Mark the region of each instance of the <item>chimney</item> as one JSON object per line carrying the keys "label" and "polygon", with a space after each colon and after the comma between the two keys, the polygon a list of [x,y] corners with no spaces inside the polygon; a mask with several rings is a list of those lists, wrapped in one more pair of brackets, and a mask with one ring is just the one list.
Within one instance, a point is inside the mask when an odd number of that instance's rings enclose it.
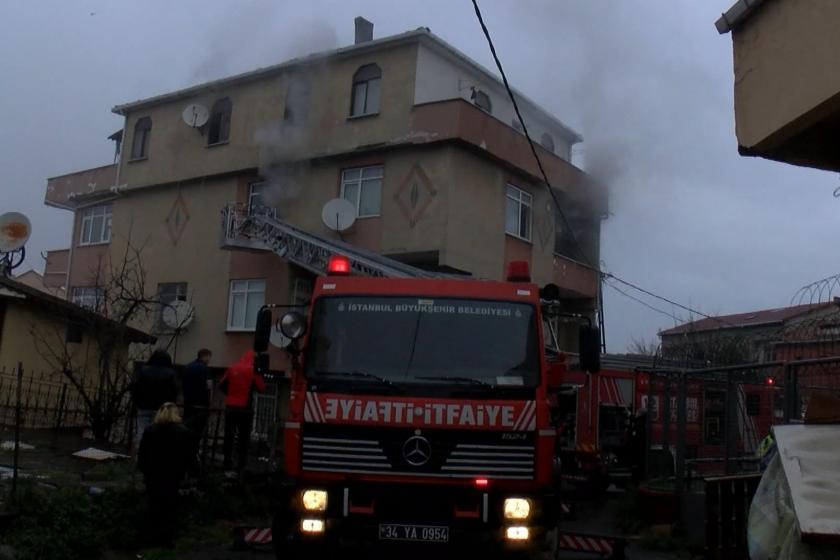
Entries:
{"label": "chimney", "polygon": [[355,44],[371,41],[373,38],[373,23],[360,16],[359,16],[354,19],[355,25]]}

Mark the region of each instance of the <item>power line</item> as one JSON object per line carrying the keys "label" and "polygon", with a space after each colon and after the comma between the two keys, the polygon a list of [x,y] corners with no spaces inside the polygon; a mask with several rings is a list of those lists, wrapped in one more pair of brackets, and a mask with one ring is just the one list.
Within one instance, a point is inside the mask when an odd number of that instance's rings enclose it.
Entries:
{"label": "power line", "polygon": [[[551,184],[527,127],[496,50],[488,29],[476,0],[472,0],[474,10],[502,79],[503,83],[524,133],[555,207],[570,235],[573,243],[584,263],[594,270],[598,270],[603,278],[609,277],[629,287],[647,295],[663,301],[697,315],[731,326],[737,326],[721,319],[703,313],[642,288],[629,282],[623,280],[612,274],[602,272],[590,262],[583,250],[563,210]],[[628,294],[621,292],[647,306],[652,307]],[[655,309],[673,318],[674,315]]]}
{"label": "power line", "polygon": [[641,299],[634,296],[611,283],[605,280],[605,284],[612,288],[614,290],[628,298],[637,302],[645,307],[668,317],[678,322],[683,322],[681,318],[672,313],[663,310],[649,304]]}
{"label": "power line", "polygon": [[562,208],[547,175],[530,134],[521,113],[514,94],[511,88],[497,53],[488,29],[483,19],[477,0],[472,0],[472,2],[476,15],[489,46],[491,52],[497,67],[501,75],[505,88],[512,103],[516,114],[537,164],[540,172],[547,187],[554,204],[570,235],[575,247],[585,263],[592,268],[596,268],[590,262],[577,239],[573,229]]}
{"label": "power line", "polygon": [[602,272],[602,278],[611,278],[628,287],[682,309],[691,313],[720,323],[732,327],[736,327],[738,326],[720,318],[706,314],[697,310],[681,304],[652,292],[620,278],[610,273]]}

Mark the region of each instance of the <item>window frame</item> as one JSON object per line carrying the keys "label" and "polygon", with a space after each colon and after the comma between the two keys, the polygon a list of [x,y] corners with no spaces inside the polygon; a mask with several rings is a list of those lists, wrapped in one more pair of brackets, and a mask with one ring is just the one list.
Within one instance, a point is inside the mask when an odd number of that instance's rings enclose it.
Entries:
{"label": "window frame", "polygon": [[[256,181],[248,184],[248,198],[246,208],[248,217],[254,215],[257,209],[254,203],[254,199],[258,198],[262,199],[265,187],[267,186],[267,182],[263,181]],[[259,209],[270,209],[262,200]],[[255,187],[262,189],[259,193],[255,195]]]}
{"label": "window frame", "polygon": [[[380,114],[381,104],[382,82],[382,72],[380,67],[374,63],[370,63],[359,67],[354,74],[352,83],[349,118],[356,118]],[[378,90],[376,107],[372,111],[368,106],[370,95],[370,84],[377,81]],[[359,85],[364,85],[364,100],[361,112],[356,113],[357,91]]]}
{"label": "window frame", "polygon": [[[357,219],[381,217],[382,207],[382,193],[384,185],[384,164],[375,164],[366,166],[346,168],[341,170],[340,181],[340,189],[339,196],[344,199],[350,201],[355,207],[357,211]],[[365,185],[365,181],[374,181],[379,180],[379,188],[378,207],[376,213],[368,214],[361,214],[361,206],[362,192]],[[358,187],[356,193],[355,200],[351,200],[345,197],[346,188],[350,185],[354,185]],[[378,177],[364,177],[365,170],[369,170],[377,168],[380,170]],[[347,173],[359,171],[359,179],[347,178]]]}
{"label": "window frame", "polygon": [[[265,278],[238,278],[229,280],[229,290],[228,307],[226,321],[226,332],[254,332],[256,327],[256,316],[254,316],[254,325],[249,327],[247,324],[247,312],[249,297],[253,294],[262,294],[262,299],[261,308],[265,303],[265,299],[267,287],[267,282]],[[244,295],[244,302],[243,321],[242,325],[233,325],[235,295]],[[258,282],[262,284],[262,290],[251,290],[251,282]],[[246,290],[234,290],[235,283],[246,283]]]}
{"label": "window frame", "polygon": [[[484,91],[480,89],[474,88],[472,94],[472,100],[474,105],[481,110],[486,113],[492,115],[492,101],[489,95]],[[480,98],[486,101],[486,107],[483,102],[480,102]]]}
{"label": "window frame", "polygon": [[548,151],[556,155],[556,144],[552,135],[548,132],[544,132],[541,136],[540,143],[541,146]]}
{"label": "window frame", "polygon": [[[141,161],[148,158],[149,146],[149,140],[153,123],[150,117],[146,116],[140,118],[135,122],[133,132],[131,149],[129,153],[129,161]],[[138,135],[142,135],[140,143],[140,151],[137,155]]]}
{"label": "window frame", "polygon": [[[81,216],[79,228],[79,246],[90,246],[110,244],[112,237],[113,207],[111,204],[101,204],[84,208],[81,212]],[[94,241],[93,234],[93,221],[97,218],[102,218],[102,226],[101,226],[98,239]],[[85,227],[88,222],[90,225],[87,242],[85,239]],[[101,215],[95,213],[101,210]]]}
{"label": "window frame", "polygon": [[[505,232],[506,234],[531,244],[533,236],[533,195],[530,193],[510,183],[506,183],[505,188]],[[516,232],[512,231],[508,224],[507,207],[509,200],[515,202],[518,208],[516,226]],[[529,210],[528,219],[528,227],[527,236],[522,236],[522,208],[526,206]],[[517,196],[512,196],[509,189],[514,189]],[[526,198],[528,202],[525,202]]]}
{"label": "window frame", "polygon": [[[229,97],[224,97],[219,99],[213,104],[207,126],[207,147],[229,144],[231,126],[232,110],[233,104]],[[218,126],[218,137],[215,142],[211,142],[211,135],[214,129],[214,126]],[[222,132],[226,133],[222,139]],[[218,124],[214,123],[218,118]]]}
{"label": "window frame", "polygon": [[[171,332],[171,328],[166,325],[163,321],[163,313],[166,305],[170,304],[175,301],[187,301],[188,287],[188,282],[159,282],[157,288],[157,296],[159,303],[159,307],[156,320],[158,332]],[[163,287],[175,287],[175,299],[164,302],[162,297]]]}
{"label": "window frame", "polygon": [[[74,286],[70,293],[70,302],[86,309],[96,312],[100,311],[103,304],[104,294],[102,288],[98,286]],[[83,301],[92,298],[93,300],[93,305],[88,305]]]}

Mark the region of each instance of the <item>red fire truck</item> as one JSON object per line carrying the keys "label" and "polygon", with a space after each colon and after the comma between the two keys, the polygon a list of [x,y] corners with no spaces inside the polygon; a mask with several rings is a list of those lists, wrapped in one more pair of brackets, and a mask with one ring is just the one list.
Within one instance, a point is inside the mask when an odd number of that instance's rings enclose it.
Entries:
{"label": "red fire truck", "polygon": [[[556,394],[565,365],[561,354],[546,355],[543,337],[543,298],[558,292],[552,287],[541,289],[531,283],[526,262],[511,263],[507,282],[454,279],[381,278],[353,276],[349,259],[334,255],[329,261],[327,276],[317,278],[307,318],[294,311],[272,318],[270,305],[259,313],[255,348],[263,353],[274,321],[292,342],[288,349],[292,357],[290,409],[284,432],[285,480],[272,531],[278,556],[293,557],[341,542],[416,543],[423,546],[492,544],[496,550],[525,551],[544,544],[553,533],[558,510],[557,411]],[[583,358],[597,370],[599,329],[583,326]],[[265,368],[264,353],[257,361]]]}

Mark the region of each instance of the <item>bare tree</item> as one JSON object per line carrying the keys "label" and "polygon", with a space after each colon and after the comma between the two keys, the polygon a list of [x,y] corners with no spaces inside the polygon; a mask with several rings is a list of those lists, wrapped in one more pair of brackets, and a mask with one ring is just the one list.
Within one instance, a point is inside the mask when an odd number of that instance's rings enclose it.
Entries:
{"label": "bare tree", "polygon": [[756,360],[751,351],[751,343],[749,339],[739,334],[723,332],[707,333],[689,333],[683,335],[673,336],[663,339],[662,350],[663,357],[688,363],[712,366],[721,366],[741,364]]}
{"label": "bare tree", "polygon": [[646,356],[656,356],[660,355],[660,346],[656,339],[646,340],[643,338],[635,339],[634,337],[628,347],[628,352],[631,354]]}
{"label": "bare tree", "polygon": [[98,263],[93,280],[97,290],[95,301],[89,311],[65,310],[66,328],[55,326],[32,325],[31,332],[37,351],[79,394],[84,404],[86,418],[96,440],[107,440],[111,438],[114,427],[128,413],[130,406],[129,392],[133,378],[133,365],[136,360],[144,358],[153,339],[135,328],[150,325],[161,304],[155,291],[148,290],[141,248],[133,246],[130,237],[120,258]]}

